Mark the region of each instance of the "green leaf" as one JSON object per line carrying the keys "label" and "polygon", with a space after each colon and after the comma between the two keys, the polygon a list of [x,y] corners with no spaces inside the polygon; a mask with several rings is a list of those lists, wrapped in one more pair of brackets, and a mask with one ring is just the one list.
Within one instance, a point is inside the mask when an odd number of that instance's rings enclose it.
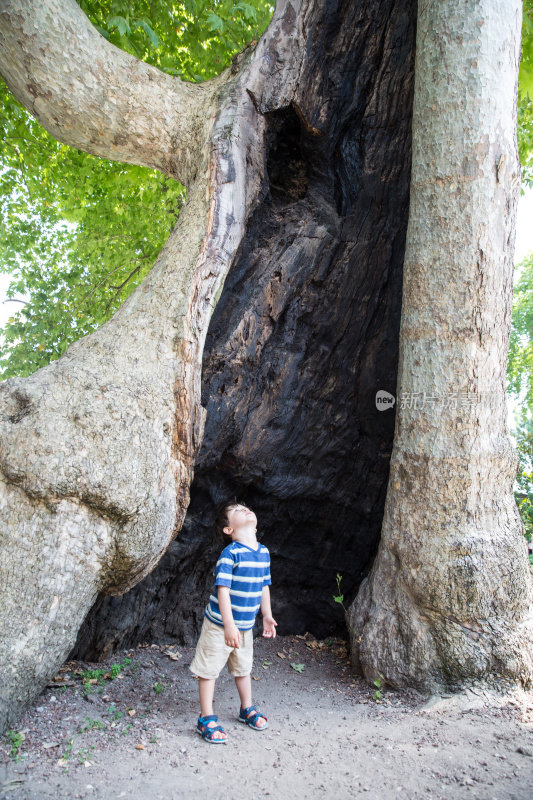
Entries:
{"label": "green leaf", "polygon": [[305,668],[305,664],[299,664],[291,662],[290,666],[298,673],[302,673]]}
{"label": "green leaf", "polygon": [[121,36],[131,36],[131,29],[127,21],[124,17],[120,16],[113,16],[108,20],[108,24],[111,29],[117,28]]}
{"label": "green leaf", "polygon": [[244,14],[247,21],[254,22],[257,20],[257,13],[255,9],[250,5],[246,3],[241,3],[238,5],[234,6],[234,10],[241,10]]}
{"label": "green leaf", "polygon": [[148,36],[151,42],[155,48],[159,48],[159,38],[153,30],[147,21],[145,19],[136,21],[136,25],[142,28]]}
{"label": "green leaf", "polygon": [[[26,304],[13,303],[3,328],[4,346],[0,355],[0,379],[28,375],[61,356],[71,343],[95,330],[109,319],[150,270],[176,222],[187,193],[179,183],[152,169],[106,161],[59,143],[29,115],[0,78],[0,201],[0,272],[11,275],[10,294]],[[247,0],[235,11],[233,0],[217,0],[216,4],[193,0],[171,3],[164,0],[76,0],[97,31],[114,45],[163,71],[187,81],[203,82],[220,73],[250,41],[260,35],[271,19],[274,5],[270,0]]]}
{"label": "green leaf", "polygon": [[211,31],[222,31],[224,28],[224,23],[222,19],[218,15],[212,12],[207,15],[206,21],[208,26]]}

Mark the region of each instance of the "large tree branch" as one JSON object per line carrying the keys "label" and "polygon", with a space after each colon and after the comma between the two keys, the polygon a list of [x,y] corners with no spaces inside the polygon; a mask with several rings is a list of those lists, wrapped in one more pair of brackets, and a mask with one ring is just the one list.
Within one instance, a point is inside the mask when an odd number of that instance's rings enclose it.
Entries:
{"label": "large tree branch", "polygon": [[[105,325],[72,344],[60,358],[27,377],[5,380],[0,387],[0,640],[0,731],[46,683],[71,649],[81,622],[99,593],[121,594],[151,571],[183,525],[206,413],[200,402],[202,353],[213,309],[245,234],[246,226],[268,184],[266,152],[268,117],[252,102],[251,90],[260,108],[276,110],[275,86],[281,86],[284,109],[291,94],[276,73],[288,62],[292,88],[296,85],[303,45],[292,52],[288,43],[295,38],[299,22],[291,0],[280,0],[272,22],[256,47],[244,52],[234,67],[210,82],[195,110],[197,122],[184,126],[185,143],[199,144],[185,203],[176,225],[148,275]],[[99,112],[95,107],[89,115],[55,84],[59,46],[40,39],[39,24],[47,27],[46,16],[26,21],[27,12],[0,5],[2,19],[20,17],[20,37],[35,37],[41,44],[19,45],[19,56],[7,60],[18,74],[21,63],[31,63],[26,72],[40,78],[43,71],[59,97],[32,96],[32,103],[52,115],[49,107],[67,103],[69,122],[87,142],[92,136],[82,132]],[[75,61],[70,73],[77,76],[72,90],[94,106],[98,71],[83,77],[79,54],[88,52],[87,27],[78,26],[74,43],[63,45]],[[159,83],[159,107],[172,114],[173,97],[165,98],[161,86],[179,94],[180,83],[152,71]],[[106,90],[98,99],[108,107],[115,92],[126,94],[119,79],[107,69]],[[114,68],[129,63],[135,75],[146,75],[144,65],[118,54]],[[162,152],[156,137],[168,136],[161,128],[156,135],[145,124],[151,152]],[[125,152],[135,156],[133,133],[126,136]],[[144,100],[135,97],[121,107],[124,114]],[[41,65],[47,51],[56,51],[46,70]],[[143,105],[135,122],[138,129],[147,105]],[[102,134],[97,124],[92,133],[102,143]],[[114,109],[112,119],[116,125],[121,113]],[[106,129],[106,115],[99,115],[100,124]],[[198,118],[200,106],[205,106],[204,118]],[[319,5],[325,0],[302,0]]]}
{"label": "large tree branch", "polygon": [[205,135],[206,110],[219,84],[225,80],[217,79],[201,85],[190,84],[168,75],[112,45],[94,27],[74,0],[2,0],[0,7],[0,72],[14,95],[54,137],[68,145],[108,159],[154,167],[188,185],[195,177],[199,154]]}

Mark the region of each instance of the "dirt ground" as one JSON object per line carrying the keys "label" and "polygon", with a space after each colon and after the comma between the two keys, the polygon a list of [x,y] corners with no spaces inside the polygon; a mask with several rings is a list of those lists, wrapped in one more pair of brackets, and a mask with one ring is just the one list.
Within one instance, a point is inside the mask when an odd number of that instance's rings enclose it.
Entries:
{"label": "dirt ground", "polygon": [[234,681],[224,668],[216,684],[215,711],[228,734],[227,744],[209,745],[194,731],[198,714],[197,681],[188,668],[195,648],[149,645],[117,653],[107,662],[96,664],[71,662],[63,667],[52,685],[48,686],[0,745],[0,800],[70,800],[74,798],[146,800],[174,800],[194,795],[211,798],[253,800],[264,795],[274,798],[375,798],[381,800],[473,798],[527,800],[533,799],[533,692],[509,695],[497,705],[483,706],[483,694],[475,693],[428,698],[415,692],[384,690],[381,698],[373,696],[376,689],[351,674],[344,643],[339,639],[320,642],[309,635],[254,639],[253,700],[268,718],[268,729],[259,733],[237,721],[239,702]]}

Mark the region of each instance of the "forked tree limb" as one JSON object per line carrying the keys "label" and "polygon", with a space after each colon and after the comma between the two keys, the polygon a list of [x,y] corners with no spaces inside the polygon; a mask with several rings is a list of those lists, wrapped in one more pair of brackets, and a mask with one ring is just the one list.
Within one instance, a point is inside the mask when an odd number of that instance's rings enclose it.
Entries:
{"label": "forked tree limb", "polygon": [[98,32],[74,0],[3,0],[0,4],[0,71],[11,92],[54,137],[65,144],[107,159],[156,168],[188,185],[195,177],[205,131],[206,113],[218,84],[217,80],[200,84],[188,83],[167,74],[116,47]]}
{"label": "forked tree limb", "polygon": [[[281,3],[260,42],[237,59],[237,70],[226,70],[195,95],[191,116],[179,115],[186,100],[181,82],[136,62],[97,36],[90,41],[113,55],[126,87],[108,73],[102,84],[90,70],[87,84],[80,68],[75,83],[62,95],[60,83],[68,77],[62,50],[57,45],[48,52],[46,14],[40,18],[44,35],[35,32],[36,21],[27,22],[26,4],[1,6],[5,25],[7,9],[19,20],[20,49],[9,74],[19,74],[25,50],[36,51],[36,62],[24,74],[43,87],[22,95],[33,113],[44,114],[61,140],[110,157],[150,164],[189,179],[186,205],[150,273],[106,324],[69,347],[63,356],[25,379],[12,378],[0,385],[0,640],[0,728],[12,722],[45,684],[72,648],[79,626],[98,593],[121,594],[152,570],[183,524],[205,417],[200,396],[202,352],[210,318],[265,178],[264,117],[257,107],[276,103],[276,87],[282,87],[281,102],[286,103],[297,78],[297,61],[300,5],[321,5],[314,0]],[[91,52],[84,38],[92,35],[77,6],[70,1],[71,21],[65,25],[74,64],[79,40],[86,55]],[[159,111],[155,129],[141,94],[152,91],[142,76],[153,74]],[[133,110],[115,94],[119,86],[124,99],[131,84]],[[127,141],[119,143],[122,113],[127,117]],[[111,115],[111,132],[106,128],[108,107],[119,106]],[[49,87],[60,72],[55,96]],[[289,81],[279,76],[287,62]],[[59,4],[46,3],[47,14]],[[89,113],[82,107],[86,91]],[[70,93],[78,99],[69,105]]]}

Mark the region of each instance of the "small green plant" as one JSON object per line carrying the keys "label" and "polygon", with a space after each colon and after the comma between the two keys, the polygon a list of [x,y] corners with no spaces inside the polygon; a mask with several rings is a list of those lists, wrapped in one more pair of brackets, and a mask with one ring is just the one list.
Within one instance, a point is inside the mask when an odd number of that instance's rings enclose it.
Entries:
{"label": "small green plant", "polygon": [[94,720],[86,716],[85,719],[85,723],[79,732],[83,733],[95,728],[101,729],[105,729],[105,724],[99,720]]}
{"label": "small green plant", "polygon": [[123,669],[131,664],[132,660],[133,659],[125,657],[122,663],[118,664],[114,663],[111,667],[111,678],[114,680]]}
{"label": "small green plant", "polygon": [[93,750],[95,749],[95,745],[89,745],[91,746],[79,748],[81,749],[76,753],[81,764],[88,760],[90,755],[91,755]]}
{"label": "small green plant", "polygon": [[115,721],[120,719],[123,715],[123,712],[117,709],[115,704],[113,703],[109,706],[108,711],[108,713]]}
{"label": "small green plant", "polygon": [[132,663],[132,658],[125,658],[121,663],[113,663],[110,669],[98,669],[90,670],[90,669],[82,671],[82,682],[87,692],[91,691],[91,685],[96,683],[97,685],[104,686],[107,678],[114,679],[128,666]]}
{"label": "small green plant", "polygon": [[164,689],[163,685],[159,682],[157,682],[153,687],[156,694],[160,694],[163,690]]}
{"label": "small green plant", "polygon": [[61,757],[61,760],[68,761],[68,759],[72,756],[73,742],[73,738],[70,738],[67,742],[67,744],[63,753]]}
{"label": "small green plant", "polygon": [[382,691],[381,693],[382,684],[382,680],[379,680],[384,678],[381,674],[380,677],[381,678],[377,678],[373,681],[373,685],[376,686],[376,690],[372,696],[372,699],[377,700],[381,700],[383,696]]}
{"label": "small green plant", "polygon": [[91,683],[97,682],[99,684],[105,684],[104,674],[106,674],[106,670],[100,669],[93,670],[84,670],[82,674],[82,682],[86,689],[88,689]]}
{"label": "small green plant", "polygon": [[337,590],[338,594],[333,596],[334,601],[342,606],[345,612],[347,611],[344,605],[344,595],[341,591],[341,586],[342,576],[339,574],[336,575],[337,586]]}
{"label": "small green plant", "polygon": [[305,665],[300,663],[292,663],[292,661],[290,665],[297,673],[302,673],[305,668]]}
{"label": "small green plant", "polygon": [[156,743],[158,742],[158,738],[154,733],[149,740],[150,743]]}
{"label": "small green plant", "polygon": [[129,724],[125,726],[125,727],[121,732],[122,735],[126,735],[130,732],[133,727],[133,723],[129,723]]}
{"label": "small green plant", "polygon": [[25,737],[23,733],[13,730],[8,730],[6,736],[10,745],[10,757],[18,763],[24,756],[20,754],[20,748]]}
{"label": "small green plant", "polygon": [[339,594],[333,596],[334,601],[342,606],[345,613],[345,620],[349,630],[353,637],[355,636],[355,632],[352,627],[349,621],[349,617],[348,612],[344,604],[344,595],[341,590],[341,585],[342,577],[338,572],[336,576],[337,586],[337,593]]}

